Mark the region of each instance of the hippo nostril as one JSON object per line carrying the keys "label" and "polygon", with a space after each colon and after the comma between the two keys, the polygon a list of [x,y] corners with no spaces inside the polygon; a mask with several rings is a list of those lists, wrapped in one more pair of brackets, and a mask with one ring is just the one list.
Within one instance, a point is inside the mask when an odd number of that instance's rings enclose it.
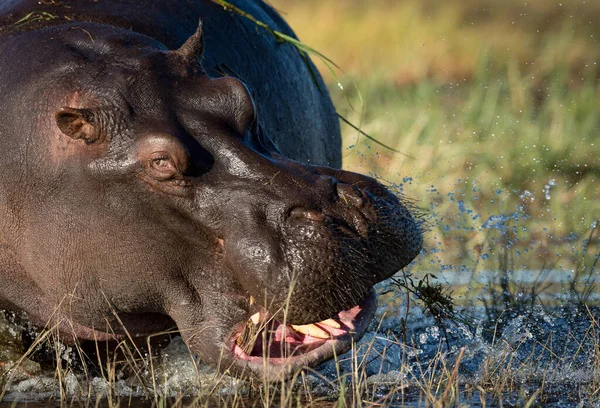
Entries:
{"label": "hippo nostril", "polygon": [[364,201],[361,193],[359,189],[351,185],[342,183],[338,183],[336,187],[337,188],[337,192],[341,199],[350,205],[356,208],[362,208],[364,205]]}
{"label": "hippo nostril", "polygon": [[300,207],[296,207],[290,212],[290,216],[300,218],[304,218],[313,221],[321,222],[325,220],[326,216],[321,212]]}

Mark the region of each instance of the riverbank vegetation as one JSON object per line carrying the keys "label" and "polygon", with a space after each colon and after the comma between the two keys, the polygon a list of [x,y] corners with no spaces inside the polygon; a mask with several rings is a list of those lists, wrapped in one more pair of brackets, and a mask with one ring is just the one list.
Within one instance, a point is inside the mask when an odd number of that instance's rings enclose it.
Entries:
{"label": "riverbank vegetation", "polygon": [[[369,141],[351,127],[342,123],[344,138],[344,166],[348,169],[370,173],[396,186],[429,212],[432,227],[426,255],[418,260],[420,271],[486,268],[484,260],[495,257],[509,230],[515,233],[508,244],[520,248],[519,268],[536,270],[551,267],[571,272],[581,260],[585,234],[600,215],[600,43],[600,3],[579,1],[548,2],[543,0],[523,1],[403,1],[375,0],[367,3],[359,1],[274,0],[270,3],[283,13],[302,41],[319,50],[343,69],[332,71],[317,58],[313,58],[326,78],[340,114],[368,134],[402,153],[395,153]],[[600,248],[597,238],[587,248],[597,252]]]}

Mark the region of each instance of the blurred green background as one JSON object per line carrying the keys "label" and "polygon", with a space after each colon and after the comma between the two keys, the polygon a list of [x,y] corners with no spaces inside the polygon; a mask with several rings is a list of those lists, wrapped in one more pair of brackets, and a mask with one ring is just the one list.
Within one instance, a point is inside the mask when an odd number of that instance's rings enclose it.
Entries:
{"label": "blurred green background", "polygon": [[597,231],[586,245],[595,221],[600,217],[600,81],[600,1],[432,0],[269,0],[270,4],[283,14],[302,41],[332,59],[342,70],[331,71],[318,57],[312,56],[326,80],[339,113],[374,138],[402,152],[398,154],[370,142],[349,126],[343,124],[344,168],[374,175],[394,185],[426,211],[430,225],[426,251],[412,270],[426,271],[466,269],[472,271],[505,267],[533,270],[558,269],[569,271],[591,267],[599,249]]}

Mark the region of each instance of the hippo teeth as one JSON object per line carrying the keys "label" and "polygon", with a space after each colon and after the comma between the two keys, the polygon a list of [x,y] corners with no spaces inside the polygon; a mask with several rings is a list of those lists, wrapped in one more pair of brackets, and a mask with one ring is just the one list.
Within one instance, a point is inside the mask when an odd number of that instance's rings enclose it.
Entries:
{"label": "hippo teeth", "polygon": [[261,317],[260,313],[258,312],[256,313],[250,317],[250,321],[255,325],[258,325],[260,323]]}
{"label": "hippo teeth", "polygon": [[337,329],[340,329],[341,327],[340,322],[339,324],[336,320],[329,318],[331,319],[327,319],[318,323],[320,325],[322,325]]}
{"label": "hippo teeth", "polygon": [[[260,333],[265,327],[267,315],[263,313],[258,312],[249,317],[240,335],[236,340],[236,343],[245,353],[250,354],[254,348]],[[341,325],[333,319],[327,319],[319,323],[303,325],[292,325],[286,326],[285,330],[288,335],[292,336],[297,333],[317,339],[325,340],[330,339],[332,335],[327,329],[340,329]]]}
{"label": "hippo teeth", "polygon": [[373,289],[370,294],[358,304],[348,309],[340,311],[336,316],[322,321],[304,325],[293,325],[277,320],[276,315],[271,315],[264,309],[248,317],[246,321],[236,326],[237,330],[227,339],[227,343],[234,358],[239,361],[240,367],[247,368],[246,364],[250,364],[254,369],[259,370],[271,365],[290,364],[297,366],[312,366],[337,353],[339,355],[349,349],[352,340],[361,337],[375,312],[376,304],[376,296]]}
{"label": "hippo teeth", "polygon": [[291,325],[292,329],[302,334],[321,339],[330,339],[330,334],[315,324],[309,324],[307,325]]}
{"label": "hippo teeth", "polygon": [[[260,356],[263,352],[263,344],[266,344],[270,354],[282,357],[304,352],[311,348],[349,332],[347,328],[343,327],[341,321],[331,318],[315,323],[303,325],[285,325],[275,319],[264,311],[255,313],[249,317],[239,335],[235,340],[236,344],[246,356]],[[254,299],[250,298],[250,304],[254,303]],[[279,345],[278,349],[273,349],[274,345]]]}

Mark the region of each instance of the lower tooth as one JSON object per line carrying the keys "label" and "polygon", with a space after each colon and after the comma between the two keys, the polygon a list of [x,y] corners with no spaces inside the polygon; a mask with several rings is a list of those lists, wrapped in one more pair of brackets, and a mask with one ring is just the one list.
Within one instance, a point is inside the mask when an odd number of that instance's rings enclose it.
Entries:
{"label": "lower tooth", "polygon": [[329,339],[330,335],[325,331],[314,324],[307,325],[290,325],[296,331],[303,334],[308,335],[312,337],[323,339]]}
{"label": "lower tooth", "polygon": [[250,319],[254,325],[258,325],[260,321],[260,313],[258,312],[256,313],[250,317]]}
{"label": "lower tooth", "polygon": [[317,324],[323,325],[337,329],[340,329],[341,327],[341,326],[338,322],[333,319],[327,319],[325,320],[320,322]]}

